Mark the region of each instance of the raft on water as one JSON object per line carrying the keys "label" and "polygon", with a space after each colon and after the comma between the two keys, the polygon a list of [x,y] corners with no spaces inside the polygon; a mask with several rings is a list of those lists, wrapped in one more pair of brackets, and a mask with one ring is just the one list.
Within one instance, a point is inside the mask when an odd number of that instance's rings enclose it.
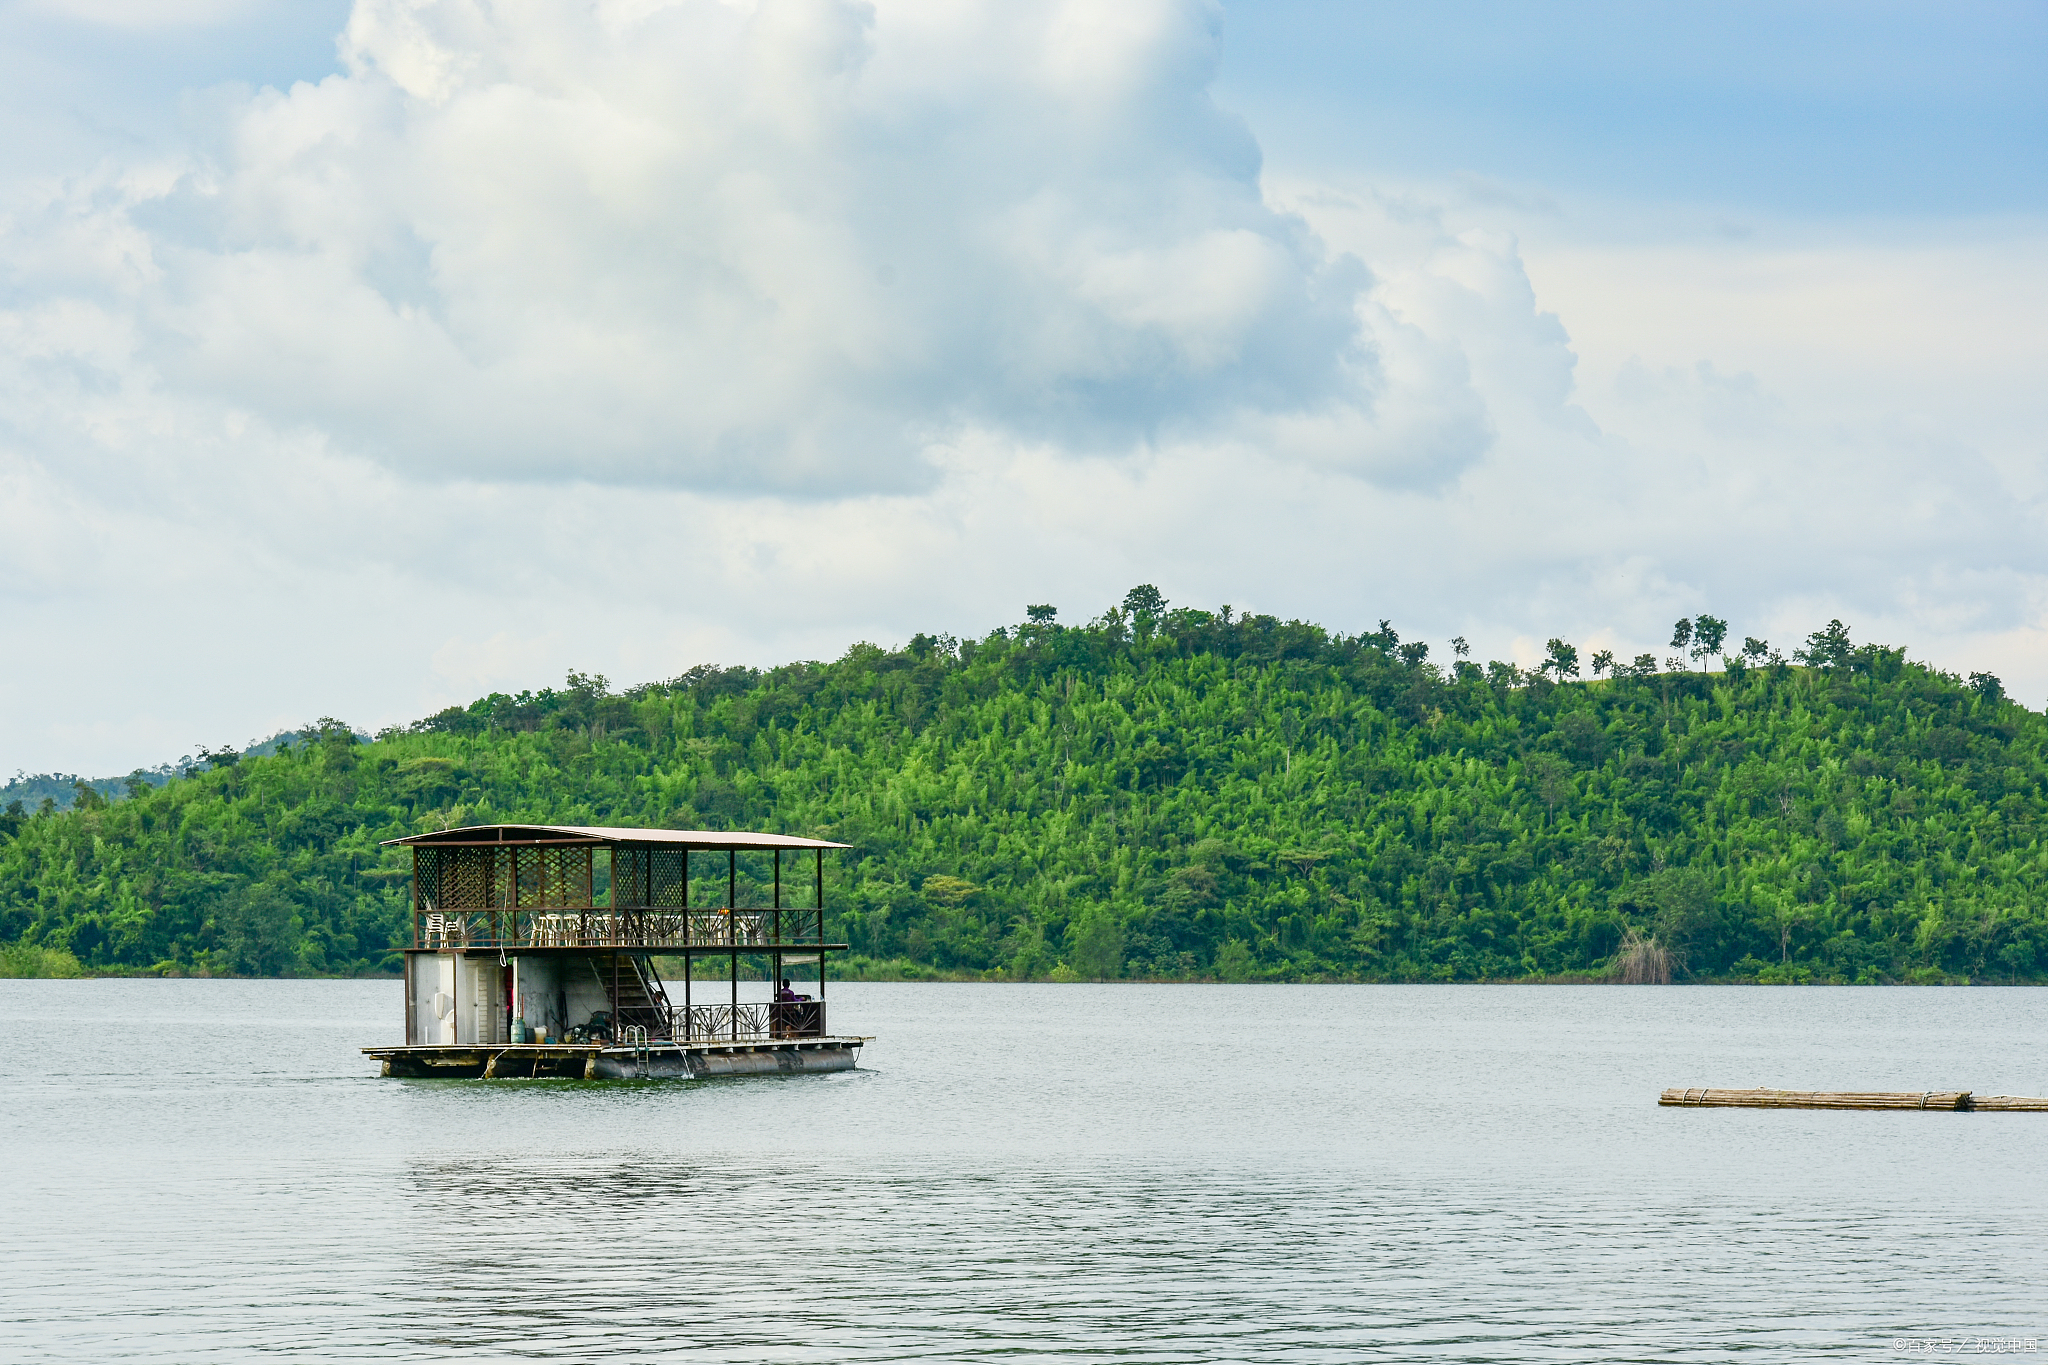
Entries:
{"label": "raft on water", "polygon": [[1665,1089],[1658,1100],[1661,1107],[1731,1107],[1872,1110],[2003,1111],[2048,1112],[2048,1098],[2004,1096],[1974,1097],[1970,1091],[1886,1092],[1808,1092],[1767,1089],[1717,1089],[1703,1088]]}
{"label": "raft on water", "polygon": [[[826,957],[849,946],[826,940],[824,854],[847,845],[769,833],[539,825],[491,825],[437,831],[390,841],[413,856],[413,933],[404,955],[404,1042],[362,1049],[390,1077],[556,1077],[611,1079],[842,1071],[853,1068],[866,1036],[834,1032],[827,1025]],[[768,966],[770,999],[741,1000],[741,959]],[[657,957],[682,961],[677,1001],[657,966]],[[705,1000],[705,969],[723,966],[723,978]],[[796,978],[816,993],[799,993]]]}

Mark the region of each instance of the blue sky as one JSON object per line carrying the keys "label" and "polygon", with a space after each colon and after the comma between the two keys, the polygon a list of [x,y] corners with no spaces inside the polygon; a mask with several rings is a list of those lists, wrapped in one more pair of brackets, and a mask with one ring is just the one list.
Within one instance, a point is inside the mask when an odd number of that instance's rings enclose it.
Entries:
{"label": "blue sky", "polygon": [[785,0],[484,4],[471,0],[41,0],[0,14],[0,625],[43,663],[0,677],[0,769],[115,771],[331,714],[371,728],[580,668],[633,682],[710,661],[771,663],[932,630],[979,633],[1044,600],[1084,618],[1146,580],[1174,599],[1473,642],[1483,657],[1533,659],[1549,634],[1631,655],[1660,648],[1672,617],[1710,610],[1788,647],[1832,616],[1947,668],[1997,670],[2030,706],[2048,695],[2048,406],[2037,377],[2048,354],[2048,10],[2038,5],[1569,6]]}
{"label": "blue sky", "polygon": [[1219,96],[1250,115],[1270,156],[1307,169],[1368,169],[1421,179],[1459,171],[1568,194],[1717,204],[1778,214],[1976,214],[2038,211],[2048,199],[2048,8],[2037,4],[1718,4],[1713,6],[1330,3],[1269,0],[1228,10]]}
{"label": "blue sky", "polygon": [[[2048,201],[2048,8],[2036,3],[1643,5],[1401,4],[1378,0],[1266,0],[1222,8],[1219,101],[1250,116],[1267,155],[1302,168],[1368,169],[1421,178],[1460,172],[1590,195],[1717,203],[1782,213],[1973,214],[2039,211]],[[56,5],[9,4],[3,12],[11,116],[71,128],[76,145],[165,136],[188,92],[222,84],[284,87],[337,72],[336,39],[350,8],[336,0],[241,4],[80,6],[81,12],[151,16],[138,23],[95,22]],[[58,148],[15,146],[16,156],[47,158]]]}

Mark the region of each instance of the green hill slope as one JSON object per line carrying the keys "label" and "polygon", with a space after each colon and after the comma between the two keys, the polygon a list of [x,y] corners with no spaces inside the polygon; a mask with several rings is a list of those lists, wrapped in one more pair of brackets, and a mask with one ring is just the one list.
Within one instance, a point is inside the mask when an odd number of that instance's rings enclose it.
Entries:
{"label": "green hill slope", "polygon": [[1082,629],[1035,623],[967,642],[921,636],[901,653],[859,645],[838,662],[755,671],[706,669],[621,695],[574,673],[565,689],[487,698],[362,744],[337,722],[284,753],[235,761],[124,800],[0,823],[0,929],[16,964],[75,957],[89,968],[261,974],[390,971],[406,924],[405,864],[377,841],[450,824],[514,821],[757,828],[828,836],[857,846],[832,869],[831,899],[856,972],[1031,977],[1462,980],[1610,972],[1621,955],[1684,980],[2039,980],[2048,968],[2045,719],[2001,697],[1992,678],[1966,685],[1830,628],[1808,642],[1809,666],[1732,660],[1727,672],[1658,672],[1647,657],[1609,681],[1563,681],[1459,661],[1442,671],[1387,629],[1354,638],[1264,617],[1115,611]]}

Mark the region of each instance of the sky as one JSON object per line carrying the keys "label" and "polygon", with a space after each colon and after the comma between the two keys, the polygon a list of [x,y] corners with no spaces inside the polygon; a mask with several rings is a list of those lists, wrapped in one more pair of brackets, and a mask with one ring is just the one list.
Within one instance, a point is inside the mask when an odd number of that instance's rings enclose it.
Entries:
{"label": "sky", "polygon": [[1147,581],[1178,605],[1268,612],[1355,633],[1390,618],[1402,636],[1530,664],[1551,635],[1626,656],[1667,650],[1672,620],[1708,611],[1788,652],[1831,618],[1945,670],[1995,672],[2031,708],[2048,701],[2048,10],[2036,4],[1672,6],[1022,0],[0,0],[0,758],[0,771],[118,773],[332,715],[368,731],[582,670],[630,685],[707,663],[769,665],[942,632],[977,637],[1042,601],[1083,622]]}

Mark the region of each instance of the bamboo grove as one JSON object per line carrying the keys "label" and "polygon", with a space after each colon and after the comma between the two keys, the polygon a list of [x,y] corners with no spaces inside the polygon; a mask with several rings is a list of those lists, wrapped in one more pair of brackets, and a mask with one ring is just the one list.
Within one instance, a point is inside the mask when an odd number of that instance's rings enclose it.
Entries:
{"label": "bamboo grove", "polygon": [[487,697],[364,742],[336,721],[265,757],[209,752],[210,767],[111,802],[84,789],[70,811],[14,812],[0,825],[0,935],[11,963],[78,962],[83,970],[215,974],[354,974],[393,970],[407,919],[406,865],[378,841],[426,829],[499,821],[767,829],[849,842],[828,887],[853,972],[871,976],[1054,979],[1450,981],[1611,976],[1627,946],[1652,945],[1674,980],[1929,982],[2039,980],[2048,969],[2045,720],[2000,695],[1995,678],[1955,679],[1829,625],[1788,660],[1758,640],[1709,671],[1698,656],[1611,666],[1616,676],[1579,680],[1576,649],[1557,641],[1539,673],[1455,658],[1446,668],[1388,627],[1351,637],[1268,617],[1172,609],[1144,588],[1085,627],[1058,626],[1049,606],[978,641],[920,635],[901,651],[858,644],[839,660],[758,671],[701,667],[669,682],[614,693],[604,679],[572,673],[563,688]]}

